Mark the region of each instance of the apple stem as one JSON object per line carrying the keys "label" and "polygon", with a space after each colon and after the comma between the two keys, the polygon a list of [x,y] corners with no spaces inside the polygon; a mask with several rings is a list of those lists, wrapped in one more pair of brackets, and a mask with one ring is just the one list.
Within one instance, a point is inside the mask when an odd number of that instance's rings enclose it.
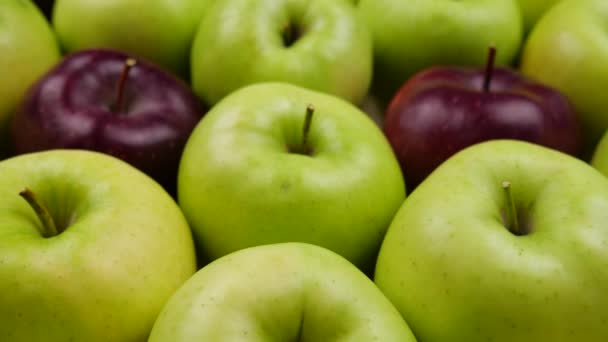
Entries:
{"label": "apple stem", "polygon": [[116,102],[114,108],[116,112],[122,112],[124,108],[124,93],[125,85],[129,75],[130,70],[137,64],[136,60],[132,58],[125,59],[125,61],[116,89]]}
{"label": "apple stem", "polygon": [[302,141],[301,146],[303,151],[307,151],[308,138],[312,122],[313,116],[315,109],[313,105],[309,104],[306,109],[306,113],[302,132]]}
{"label": "apple stem", "polygon": [[38,226],[39,231],[44,238],[52,237],[58,235],[58,231],[54,220],[47,208],[37,197],[30,189],[26,188],[19,193],[20,196],[26,200],[31,207],[35,212],[43,225]]}
{"label": "apple stem", "polygon": [[494,70],[496,53],[496,49],[493,45],[489,49],[487,58],[485,74],[483,86],[483,91],[485,92],[489,92],[492,79]]}
{"label": "apple stem", "polygon": [[502,187],[504,191],[506,203],[507,210],[506,211],[506,223],[507,229],[516,235],[521,235],[520,226],[518,221],[518,217],[516,208],[511,189],[511,183],[508,181],[502,181]]}

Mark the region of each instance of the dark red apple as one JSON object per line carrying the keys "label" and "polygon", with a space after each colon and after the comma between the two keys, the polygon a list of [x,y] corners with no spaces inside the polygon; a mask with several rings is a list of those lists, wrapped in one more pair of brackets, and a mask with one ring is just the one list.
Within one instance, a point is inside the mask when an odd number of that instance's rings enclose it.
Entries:
{"label": "dark red apple", "polygon": [[15,154],[54,149],[86,149],[105,153],[124,160],[146,173],[174,194],[179,160],[184,146],[192,130],[204,114],[204,106],[187,85],[168,72],[144,60],[137,60],[120,51],[101,49],[92,49],[69,54],[55,67],[30,88],[14,117],[12,125],[12,140]]}
{"label": "dark red apple", "polygon": [[455,66],[436,66],[422,71],[410,78],[398,91],[389,104],[385,114],[384,131],[400,163],[408,187],[411,191],[437,167],[452,155],[466,147],[484,141],[496,139],[516,139],[535,143],[576,156],[581,152],[581,129],[574,107],[564,95],[554,89],[526,78],[514,70],[505,67],[494,68],[495,49],[491,47],[486,68]]}

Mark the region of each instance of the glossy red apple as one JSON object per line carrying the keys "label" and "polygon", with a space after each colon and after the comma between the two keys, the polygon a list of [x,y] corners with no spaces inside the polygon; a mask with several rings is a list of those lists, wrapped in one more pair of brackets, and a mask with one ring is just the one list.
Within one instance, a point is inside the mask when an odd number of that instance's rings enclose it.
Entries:
{"label": "glossy red apple", "polygon": [[488,57],[488,62],[485,68],[454,66],[437,66],[421,71],[406,82],[398,91],[389,104],[385,114],[384,131],[401,165],[408,189],[412,190],[437,167],[455,153],[468,146],[484,141],[496,139],[517,139],[539,144],[576,156],[580,153],[582,141],[580,125],[574,107],[565,96],[554,89],[526,78],[514,70],[507,68],[494,68],[495,49],[491,48]]}
{"label": "glossy red apple", "polygon": [[81,51],[65,56],[63,60],[30,88],[14,117],[12,125],[12,140],[16,154],[52,149],[82,149],[93,150],[115,156],[142,170],[162,185],[173,195],[175,190],[178,165],[182,150],[192,130],[204,114],[204,106],[187,85],[166,71],[144,60],[137,60],[120,51],[101,49]]}

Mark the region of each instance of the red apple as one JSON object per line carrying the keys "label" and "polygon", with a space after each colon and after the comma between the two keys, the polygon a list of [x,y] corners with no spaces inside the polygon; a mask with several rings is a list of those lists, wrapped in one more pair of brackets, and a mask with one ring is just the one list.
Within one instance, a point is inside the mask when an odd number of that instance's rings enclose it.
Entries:
{"label": "red apple", "polygon": [[101,49],[81,51],[65,56],[63,60],[43,77],[29,90],[15,115],[12,127],[12,138],[15,154],[19,154],[52,149],[86,149],[105,153],[124,160],[148,174],[173,194],[175,190],[178,165],[182,150],[192,130],[204,114],[203,105],[187,85],[166,71],[144,60],[137,60],[120,51]]}
{"label": "red apple", "polygon": [[400,163],[408,187],[411,191],[438,166],[455,153],[471,145],[492,139],[514,139],[527,141],[555,149],[576,156],[580,153],[582,141],[580,125],[575,111],[568,98],[555,89],[526,78],[514,70],[505,67],[494,68],[495,49],[491,47],[486,68],[455,66],[435,66],[417,73],[400,88],[389,104],[385,114],[384,131]]}

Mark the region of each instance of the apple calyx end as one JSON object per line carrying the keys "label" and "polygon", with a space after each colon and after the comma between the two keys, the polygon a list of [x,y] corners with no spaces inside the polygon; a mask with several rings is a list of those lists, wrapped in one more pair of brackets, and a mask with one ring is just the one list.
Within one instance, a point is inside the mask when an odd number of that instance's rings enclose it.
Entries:
{"label": "apple calyx end", "polygon": [[59,234],[57,227],[53,218],[48,209],[37,197],[34,192],[29,189],[30,188],[26,188],[19,192],[19,194],[30,206],[34,210],[40,221],[41,225],[37,227],[41,235],[45,238],[53,237]]}

